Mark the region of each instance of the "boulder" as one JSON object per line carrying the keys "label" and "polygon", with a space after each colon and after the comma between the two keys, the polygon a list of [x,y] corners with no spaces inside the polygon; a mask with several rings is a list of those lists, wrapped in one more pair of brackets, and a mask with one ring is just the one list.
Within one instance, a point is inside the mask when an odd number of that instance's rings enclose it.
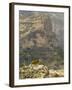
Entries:
{"label": "boulder", "polygon": [[31,64],[27,66],[22,66],[24,67],[20,68],[20,79],[29,78],[41,78],[48,77],[49,73],[48,67],[43,65],[37,65],[39,64],[35,65]]}

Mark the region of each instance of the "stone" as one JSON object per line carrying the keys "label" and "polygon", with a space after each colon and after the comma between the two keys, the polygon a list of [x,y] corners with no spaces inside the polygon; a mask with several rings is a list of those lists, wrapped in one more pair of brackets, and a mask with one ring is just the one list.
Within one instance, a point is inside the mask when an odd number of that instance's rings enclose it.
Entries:
{"label": "stone", "polygon": [[24,67],[20,69],[20,77],[21,79],[26,78],[43,78],[47,76],[48,78],[49,72],[48,67],[40,64],[41,65],[35,64],[37,65],[31,64],[27,66],[22,66]]}

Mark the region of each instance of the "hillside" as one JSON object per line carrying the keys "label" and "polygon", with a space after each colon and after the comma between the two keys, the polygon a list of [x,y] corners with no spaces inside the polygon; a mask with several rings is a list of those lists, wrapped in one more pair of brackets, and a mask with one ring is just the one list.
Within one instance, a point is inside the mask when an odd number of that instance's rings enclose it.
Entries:
{"label": "hillside", "polygon": [[63,13],[55,13],[49,12],[51,13],[44,12],[40,12],[24,11],[20,11],[19,14],[19,42],[20,58],[20,66],[24,63],[26,65],[30,65],[32,61],[36,59],[37,60],[41,60],[44,64],[45,65],[50,69],[55,69],[53,70],[62,69],[64,68],[64,52],[63,48],[64,42],[64,30],[63,32],[64,27],[63,18],[64,18]]}

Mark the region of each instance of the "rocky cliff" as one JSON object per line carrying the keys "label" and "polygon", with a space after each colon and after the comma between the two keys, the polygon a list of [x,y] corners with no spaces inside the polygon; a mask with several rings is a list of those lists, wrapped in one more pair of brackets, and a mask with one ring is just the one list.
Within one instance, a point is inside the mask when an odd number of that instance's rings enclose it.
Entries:
{"label": "rocky cliff", "polygon": [[63,69],[64,65],[64,54],[63,49],[64,37],[63,39],[64,33],[63,33],[64,28],[63,17],[64,19],[63,13],[55,13],[49,12],[51,13],[45,12],[40,12],[24,11],[20,11],[19,14],[19,45],[20,55],[19,53],[20,57],[20,67],[22,63],[25,63],[25,65],[30,65],[33,59],[41,60],[45,65],[52,69]]}

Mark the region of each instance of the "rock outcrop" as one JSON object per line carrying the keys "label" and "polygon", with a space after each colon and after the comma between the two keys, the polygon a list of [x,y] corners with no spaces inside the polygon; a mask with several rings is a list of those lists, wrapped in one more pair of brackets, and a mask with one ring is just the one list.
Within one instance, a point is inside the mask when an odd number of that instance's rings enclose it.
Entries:
{"label": "rock outcrop", "polygon": [[36,65],[31,64],[28,66],[24,66],[20,68],[20,77],[21,79],[28,78],[41,78],[48,77],[49,73],[48,67],[44,66],[45,65],[40,65],[36,64]]}
{"label": "rock outcrop", "polygon": [[43,78],[56,77],[63,77],[64,76],[64,72],[61,70],[56,70],[58,71],[54,70],[49,70],[48,67],[42,64],[31,64],[27,66],[25,65],[23,65],[20,69],[20,73],[19,71],[20,75],[19,73],[20,77],[19,75],[20,79],[33,78]]}

